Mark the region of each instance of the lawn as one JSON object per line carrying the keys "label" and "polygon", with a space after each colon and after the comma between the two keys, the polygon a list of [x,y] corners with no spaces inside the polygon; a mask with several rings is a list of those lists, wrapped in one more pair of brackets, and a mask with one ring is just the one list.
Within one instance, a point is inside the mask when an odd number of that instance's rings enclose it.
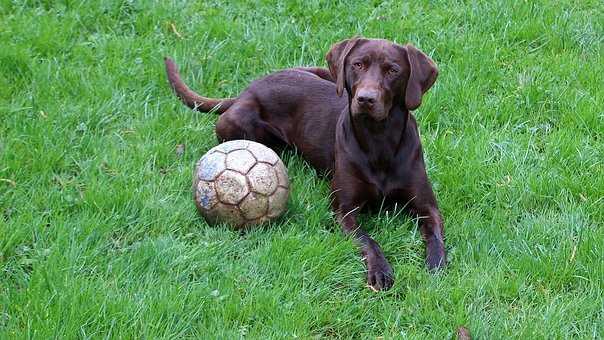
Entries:
{"label": "lawn", "polygon": [[[377,338],[448,339],[463,324],[478,339],[542,339],[565,338],[598,339],[604,337],[604,9],[603,1],[294,1],[275,3],[268,1],[18,1],[0,0],[0,338],[68,339],[73,338]],[[364,267],[353,241],[343,236],[329,209],[329,186],[295,153],[283,154],[293,184],[288,213],[276,223],[241,234],[224,226],[210,227],[197,214],[191,198],[191,176],[196,160],[217,143],[213,128],[218,116],[191,112],[172,95],[163,70],[163,56],[173,56],[190,86],[206,96],[236,96],[251,80],[279,69],[302,65],[325,65],[324,56],[332,43],[356,35],[411,42],[431,56],[439,66],[440,77],[415,114],[419,123],[427,166],[443,214],[450,264],[445,272],[433,276],[424,269],[424,248],[415,222],[393,211],[363,216],[361,223],[382,246],[395,271],[395,285],[390,291],[375,293],[366,288]]]}

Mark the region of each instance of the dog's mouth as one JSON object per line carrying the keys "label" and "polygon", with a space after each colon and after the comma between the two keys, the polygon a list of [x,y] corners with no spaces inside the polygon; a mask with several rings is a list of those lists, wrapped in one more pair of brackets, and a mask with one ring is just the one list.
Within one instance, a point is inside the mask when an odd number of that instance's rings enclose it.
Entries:
{"label": "dog's mouth", "polygon": [[383,108],[379,108],[375,107],[369,108],[363,106],[356,103],[351,104],[351,113],[353,117],[357,117],[363,119],[370,119],[379,122],[385,120],[388,116],[388,112]]}

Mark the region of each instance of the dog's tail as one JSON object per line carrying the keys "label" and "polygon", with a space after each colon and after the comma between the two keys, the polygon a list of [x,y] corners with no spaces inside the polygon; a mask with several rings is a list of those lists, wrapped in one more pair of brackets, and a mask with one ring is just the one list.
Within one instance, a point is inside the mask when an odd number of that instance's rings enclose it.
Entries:
{"label": "dog's tail", "polygon": [[217,99],[203,97],[191,90],[182,80],[179,74],[177,66],[172,59],[166,57],[164,58],[167,76],[169,82],[176,95],[182,100],[182,102],[192,109],[203,112],[208,112],[212,111],[218,114],[225,112],[235,101],[235,98]]}

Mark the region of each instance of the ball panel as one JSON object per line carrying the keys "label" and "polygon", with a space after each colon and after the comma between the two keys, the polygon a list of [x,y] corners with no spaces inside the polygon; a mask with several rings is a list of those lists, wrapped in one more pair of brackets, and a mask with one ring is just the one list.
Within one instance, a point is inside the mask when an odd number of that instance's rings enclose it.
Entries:
{"label": "ball panel", "polygon": [[218,197],[217,197],[213,182],[199,181],[196,187],[196,196],[195,198],[197,202],[202,209],[209,210],[213,208],[218,202]]}
{"label": "ball panel", "polygon": [[248,172],[247,177],[251,185],[252,191],[266,195],[272,194],[276,189],[278,185],[278,180],[275,171],[272,166],[266,163],[258,163]]}
{"label": "ball panel", "polygon": [[256,160],[253,156],[248,150],[242,149],[243,150],[238,150],[230,152],[227,156],[226,161],[226,168],[245,174],[256,164]]}
{"label": "ball panel", "polygon": [[217,223],[219,223],[219,217],[217,216],[217,212],[213,210],[206,210],[200,209],[199,211],[203,217],[206,222],[211,225],[213,225]]}
{"label": "ball panel", "polygon": [[209,151],[205,154],[208,155],[214,153],[219,153],[225,155],[226,155],[226,153],[215,147],[208,150]]}
{"label": "ball panel", "polygon": [[224,153],[227,154],[233,151],[241,149],[245,149],[249,146],[250,142],[245,140],[235,140],[231,141],[228,141],[217,146],[212,149],[219,150]]}
{"label": "ball panel", "polygon": [[248,194],[249,190],[245,176],[237,172],[230,170],[225,170],[216,180],[215,186],[218,198],[221,202],[229,204],[237,204]]}
{"label": "ball panel", "polygon": [[287,188],[282,187],[278,187],[275,193],[268,197],[269,203],[269,207],[267,216],[270,218],[275,218],[279,216],[286,210],[288,201],[289,191]]}
{"label": "ball panel", "polygon": [[200,180],[211,181],[215,179],[219,174],[225,170],[225,160],[226,156],[224,154],[216,152],[212,152],[214,153],[207,154],[199,161],[197,173]]}
{"label": "ball panel", "polygon": [[253,220],[261,217],[267,214],[268,206],[268,197],[252,192],[238,205],[244,217],[248,220]]}
{"label": "ball panel", "polygon": [[287,173],[287,169],[281,160],[280,160],[275,164],[274,168],[277,175],[279,185],[288,188],[289,186],[289,181]]}
{"label": "ball panel", "polygon": [[248,148],[259,162],[264,162],[268,163],[272,165],[276,164],[279,160],[278,155],[274,151],[267,147],[259,143],[251,142],[248,147]]}
{"label": "ball panel", "polygon": [[219,202],[210,212],[208,215],[209,221],[210,223],[223,222],[227,223],[236,227],[242,227],[246,222],[245,218],[243,217],[236,205],[230,205]]}

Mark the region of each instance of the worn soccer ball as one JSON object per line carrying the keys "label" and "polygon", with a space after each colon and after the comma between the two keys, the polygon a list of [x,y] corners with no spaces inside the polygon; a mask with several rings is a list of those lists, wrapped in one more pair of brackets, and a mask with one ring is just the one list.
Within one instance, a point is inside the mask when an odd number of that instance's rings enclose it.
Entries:
{"label": "worn soccer ball", "polygon": [[281,160],[273,150],[259,143],[245,140],[233,140],[221,144],[209,150],[198,162],[194,174],[193,183],[194,199],[198,210],[208,223],[213,224],[226,222],[236,228],[241,228],[265,222],[278,217],[286,210],[289,193],[289,181],[286,168]]}

